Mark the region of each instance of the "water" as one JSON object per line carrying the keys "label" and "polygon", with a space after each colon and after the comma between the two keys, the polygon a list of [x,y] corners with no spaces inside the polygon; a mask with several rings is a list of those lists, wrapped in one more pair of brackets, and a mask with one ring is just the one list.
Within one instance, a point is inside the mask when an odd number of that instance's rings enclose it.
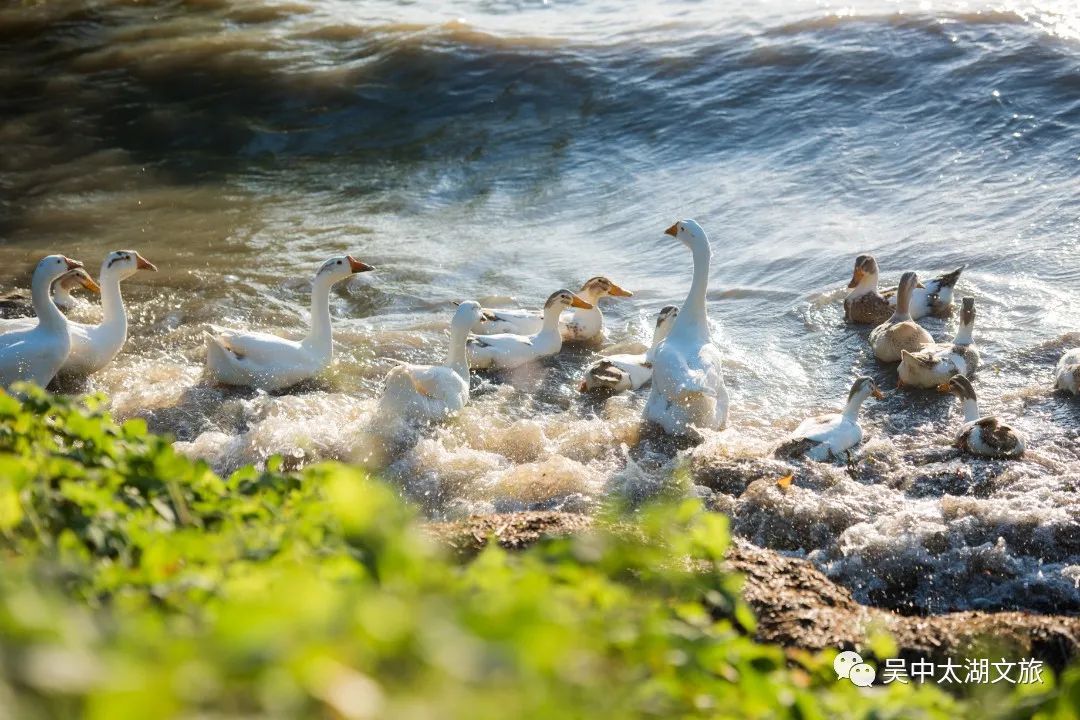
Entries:
{"label": "water", "polygon": [[[108,250],[134,247],[162,269],[125,283],[132,337],[118,361],[79,389],[107,391],[119,417],[141,417],[223,472],[279,452],[293,465],[333,458],[366,463],[435,517],[536,507],[589,511],[610,497],[646,498],[671,484],[674,469],[685,467],[709,503],[732,514],[734,529],[761,544],[808,557],[865,601],[914,612],[1007,607],[1080,612],[1080,404],[1051,392],[1052,368],[1062,349],[1080,344],[1080,265],[1075,256],[1080,214],[1080,13],[1068,2],[757,2],[722,8],[710,3],[440,2],[71,2],[57,1],[0,8],[0,281],[25,286],[32,263],[45,252],[62,251],[96,266]],[[474,402],[458,422],[388,443],[372,417],[389,358],[428,361],[442,357],[454,298],[539,304],[551,291],[604,273],[637,295],[604,304],[611,342],[625,348],[647,340],[656,310],[683,298],[690,280],[690,254],[660,233],[679,216],[700,220],[714,242],[710,306],[733,400],[730,429],[689,450],[640,435],[641,394],[600,401],[580,397],[573,385],[596,349],[574,349],[543,365],[474,381]],[[793,468],[767,459],[773,446],[806,415],[839,405],[855,375],[868,373],[890,388],[896,374],[873,361],[862,331],[843,326],[841,300],[855,255],[874,252],[888,282],[909,268],[930,274],[967,263],[958,293],[977,297],[976,338],[985,360],[975,382],[984,409],[1004,416],[1030,438],[1028,458],[1012,464],[959,459],[947,447],[960,418],[957,402],[931,394],[894,393],[864,410],[865,443],[852,476],[844,467]],[[329,378],[284,395],[212,388],[200,381],[204,332],[213,324],[303,334],[310,276],[322,259],[346,251],[379,268],[344,284],[332,298],[338,361]],[[937,338],[952,336],[954,320],[925,322]],[[795,486],[784,492],[774,480],[795,470]]]}

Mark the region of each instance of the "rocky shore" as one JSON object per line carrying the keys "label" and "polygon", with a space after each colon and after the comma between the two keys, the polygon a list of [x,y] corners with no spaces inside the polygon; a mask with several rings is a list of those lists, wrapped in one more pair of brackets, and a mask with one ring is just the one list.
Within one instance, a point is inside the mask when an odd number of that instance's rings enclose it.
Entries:
{"label": "rocky shore", "polygon": [[[1010,612],[961,612],[928,616],[907,616],[857,603],[848,590],[836,584],[805,560],[788,557],[734,537],[727,556],[729,568],[745,577],[744,596],[758,617],[757,638],[761,641],[804,650],[849,649],[867,653],[870,635],[884,630],[893,636],[901,657],[941,662],[948,658],[980,657],[1035,658],[1058,670],[1080,656],[1080,617]],[[472,556],[493,539],[506,549],[521,549],[545,537],[580,533],[590,530],[594,521],[586,515],[551,512],[525,512],[502,515],[476,516],[460,522],[431,523],[426,527],[433,537],[464,559]]]}

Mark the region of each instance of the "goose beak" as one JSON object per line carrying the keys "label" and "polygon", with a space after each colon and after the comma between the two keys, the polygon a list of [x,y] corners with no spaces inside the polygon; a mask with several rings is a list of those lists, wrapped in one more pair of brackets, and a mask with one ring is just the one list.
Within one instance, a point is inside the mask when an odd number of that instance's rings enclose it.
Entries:
{"label": "goose beak", "polygon": [[159,269],[152,263],[144,258],[140,254],[136,253],[137,263],[136,267],[140,270],[147,270],[155,272]]}
{"label": "goose beak", "polygon": [[594,306],[590,303],[584,300],[575,294],[574,295],[571,303],[571,307],[586,309],[592,309]]}
{"label": "goose beak", "polygon": [[79,278],[78,278],[82,286],[87,290],[97,294],[101,294],[101,289],[97,282],[96,282],[87,274],[80,274]]}
{"label": "goose beak", "polygon": [[577,389],[580,393],[584,393],[587,392],[587,385],[586,381],[582,380],[579,384]]}
{"label": "goose beak", "polygon": [[374,270],[374,267],[360,261],[349,255],[347,258],[350,264],[351,272],[356,273],[370,271]]}
{"label": "goose beak", "polygon": [[942,383],[937,386],[937,391],[942,393],[946,393],[951,392],[951,387],[949,383]]}
{"label": "goose beak", "polygon": [[678,225],[679,224],[675,223],[664,231],[664,233],[673,237],[677,236],[678,229]]}
{"label": "goose beak", "polygon": [[72,270],[84,267],[83,263],[72,259],[67,257],[63,257],[69,270]]}
{"label": "goose beak", "polygon": [[622,297],[633,297],[633,292],[624,289],[619,286],[612,284],[609,294],[613,296]]}
{"label": "goose beak", "polygon": [[881,400],[885,398],[885,394],[878,388],[874,387],[871,392],[871,393],[876,399]]}
{"label": "goose beak", "polygon": [[865,275],[865,271],[859,268],[855,268],[851,281],[849,283],[848,288],[851,289],[856,288],[862,280]]}
{"label": "goose beak", "polygon": [[481,312],[481,316],[482,320],[489,322],[494,322],[499,319],[492,313],[485,310]]}

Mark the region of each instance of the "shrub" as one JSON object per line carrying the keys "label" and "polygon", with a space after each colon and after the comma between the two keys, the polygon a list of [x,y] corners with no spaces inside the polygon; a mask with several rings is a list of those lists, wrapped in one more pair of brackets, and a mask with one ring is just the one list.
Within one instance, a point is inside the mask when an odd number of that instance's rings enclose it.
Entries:
{"label": "shrub", "polygon": [[[296,473],[246,468],[225,479],[174,452],[168,440],[148,434],[139,420],[116,425],[104,411],[101,398],[73,401],[24,387],[25,400],[0,396],[0,718],[332,717],[349,718],[560,718],[701,717],[778,718],[959,718],[977,707],[929,687],[893,686],[863,690],[836,680],[828,658],[755,643],[749,636],[754,620],[738,596],[738,579],[719,569],[728,538],[724,518],[687,503],[642,511],[634,533],[599,530],[579,537],[551,540],[511,554],[492,544],[470,563],[456,563],[428,540],[420,523],[389,487],[349,467],[327,464]],[[1071,717],[1080,688],[1075,672],[1062,686],[997,699],[988,715]]]}

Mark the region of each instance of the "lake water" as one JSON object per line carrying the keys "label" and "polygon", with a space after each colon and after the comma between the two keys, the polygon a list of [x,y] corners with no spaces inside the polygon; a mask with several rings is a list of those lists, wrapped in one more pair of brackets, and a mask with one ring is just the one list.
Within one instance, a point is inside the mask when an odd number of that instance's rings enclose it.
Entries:
{"label": "lake water", "polygon": [[[435,517],[539,507],[589,511],[611,498],[649,498],[687,469],[711,504],[731,513],[735,530],[762,545],[807,556],[863,600],[914,612],[1007,607],[1080,612],[1080,401],[1052,393],[1052,369],[1063,348],[1080,345],[1080,13],[1071,2],[670,2],[392,2],[298,1],[55,2],[9,4],[0,15],[0,282],[26,286],[31,265],[45,252],[65,252],[95,268],[109,250],[134,247],[162,269],[125,282],[132,334],[123,356],[80,389],[107,392],[118,417],[141,417],[223,472],[281,453],[294,466],[328,458],[367,463]],[[375,398],[392,359],[433,361],[443,357],[453,299],[537,306],[553,291],[604,273],[636,295],[604,302],[610,343],[625,347],[648,340],[656,310],[684,298],[690,279],[690,254],[661,232],[679,217],[694,217],[709,231],[714,247],[709,308],[733,400],[730,429],[682,451],[640,433],[641,394],[596,401],[575,392],[576,379],[597,348],[569,349],[549,363],[474,382],[474,401],[461,418],[441,429],[389,443],[372,422]],[[947,449],[961,416],[955,399],[896,391],[863,411],[867,439],[854,467],[791,468],[768,460],[772,447],[806,415],[840,405],[855,375],[868,374],[892,389],[896,372],[875,362],[862,330],[845,327],[841,302],[856,254],[875,253],[888,283],[910,268],[926,277],[966,263],[957,293],[977,298],[976,338],[985,359],[975,382],[984,411],[997,412],[1028,435],[1030,452],[1015,464],[965,460]],[[332,299],[338,362],[325,380],[280,396],[225,390],[201,382],[205,332],[212,325],[304,334],[311,274],[324,258],[344,251],[378,267],[341,286]],[[952,337],[955,321],[925,322],[936,338]],[[774,481],[794,469],[795,485],[785,492]]]}

